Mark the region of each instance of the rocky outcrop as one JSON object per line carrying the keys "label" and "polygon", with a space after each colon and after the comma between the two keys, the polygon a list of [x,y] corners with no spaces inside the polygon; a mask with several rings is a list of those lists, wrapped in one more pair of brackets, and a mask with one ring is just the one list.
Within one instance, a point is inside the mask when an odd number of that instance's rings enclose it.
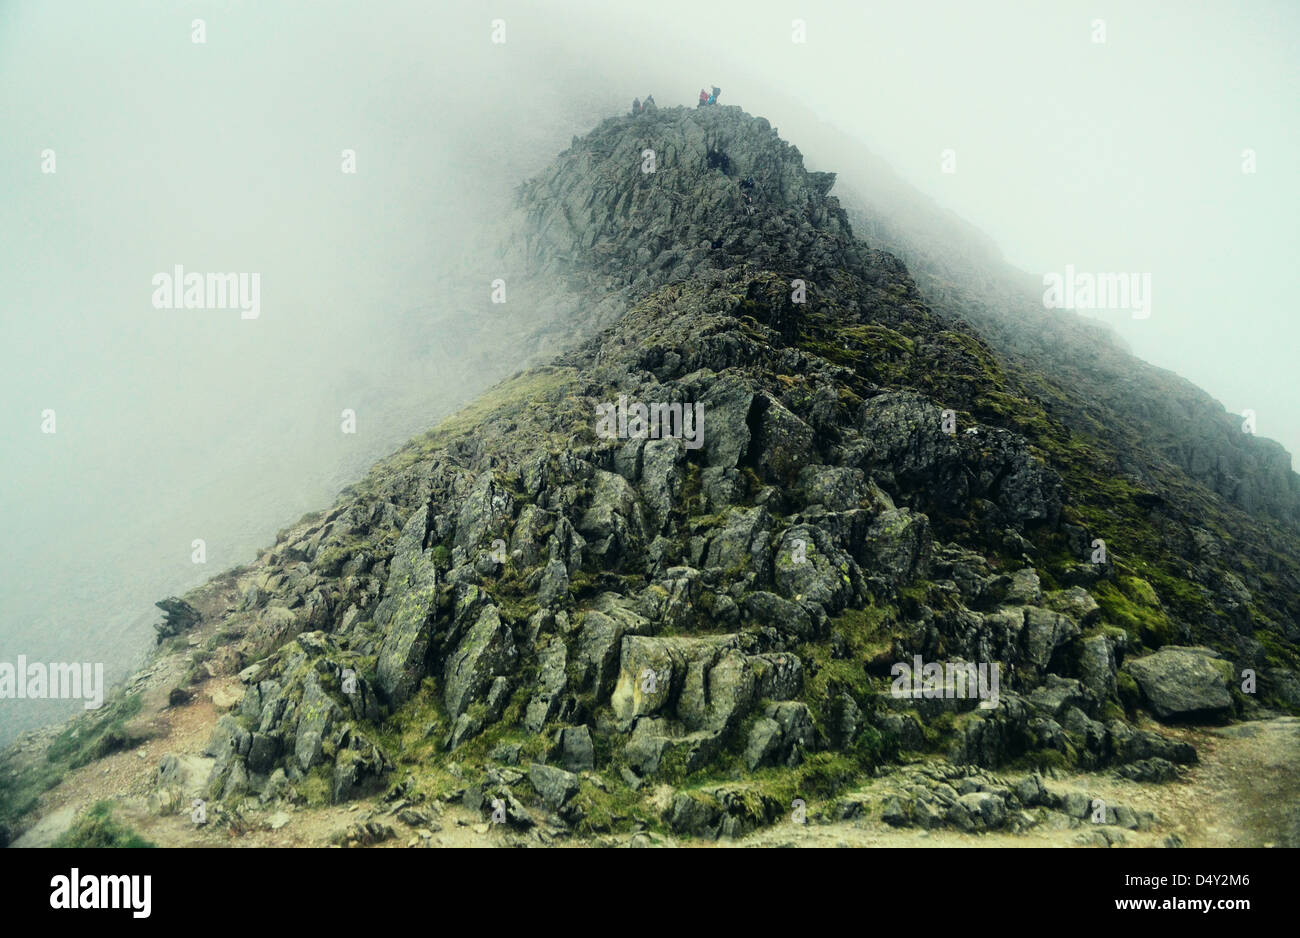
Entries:
{"label": "rocky outcrop", "polygon": [[[591,831],[657,819],[672,831],[706,837],[737,835],[791,811],[789,792],[815,789],[831,803],[904,752],[925,754],[939,775],[843,811],[876,813],[889,823],[985,831],[1082,820],[1077,804],[1034,779],[1000,782],[990,772],[1015,763],[1124,772],[1130,778],[1165,782],[1197,757],[1190,747],[1129,723],[1143,706],[1164,720],[1223,718],[1234,708],[1225,681],[1243,664],[1259,669],[1271,701],[1294,697],[1294,619],[1300,580],[1281,554],[1239,574],[1229,568],[1214,534],[1193,523],[1209,494],[1190,480],[1182,508],[1136,484],[1057,413],[1078,414],[997,353],[967,323],[929,307],[901,262],[856,240],[826,174],[807,173],[798,152],[738,109],[712,108],[607,120],[521,189],[502,269],[554,299],[525,342],[566,341],[551,365],[523,372],[378,466],[327,513],[304,520],[235,580],[238,601],[227,614],[228,669],[240,670],[245,696],[211,738],[210,797],[348,800],[390,785],[397,764],[471,807],[520,830],[551,821]],[[895,670],[981,668],[997,682],[897,693]],[[628,424],[637,404],[662,415],[700,405],[700,424]],[[755,212],[745,212],[738,180],[756,177]],[[611,405],[626,415],[613,434],[596,421]],[[1213,643],[1216,652],[1173,644],[1174,640]]]}
{"label": "rocky outcrop", "polygon": [[1159,719],[1168,720],[1202,717],[1223,717],[1231,712],[1233,701],[1227,687],[1234,675],[1231,663],[1217,656],[1210,648],[1167,646],[1156,653],[1126,662],[1124,669],[1134,677],[1146,702]]}

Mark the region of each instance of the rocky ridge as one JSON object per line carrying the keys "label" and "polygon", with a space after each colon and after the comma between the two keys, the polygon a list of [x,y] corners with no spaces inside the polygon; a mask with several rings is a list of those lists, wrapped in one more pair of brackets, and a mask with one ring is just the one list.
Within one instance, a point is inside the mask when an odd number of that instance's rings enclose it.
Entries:
{"label": "rocky ridge", "polygon": [[[661,826],[680,835],[737,836],[788,814],[799,799],[828,820],[873,811],[890,823],[981,830],[1075,821],[1087,814],[1043,786],[1056,768],[1085,768],[1153,782],[1172,780],[1197,754],[1145,720],[1223,720],[1298,706],[1295,531],[1164,459],[1159,493],[1076,425],[1085,405],[1055,406],[1062,389],[1002,358],[969,322],[930,307],[900,261],[857,240],[828,174],[805,171],[799,151],[739,108],[674,109],[605,121],[522,189],[500,265],[549,312],[522,341],[564,346],[563,335],[591,335],[544,366],[520,373],[375,468],[330,509],[290,527],[262,557],[186,598],[221,624],[179,689],[237,673],[244,692],[211,734],[205,795],[222,806],[336,802],[368,797],[457,800],[511,826],[587,832]],[[951,697],[901,698],[890,692],[893,664],[913,661],[997,663],[1002,677],[996,707]],[[620,400],[703,406],[701,446],[672,438],[605,439],[595,433],[597,406]],[[851,795],[864,779],[890,775],[901,761],[894,793],[876,801]],[[1153,822],[1111,805],[1104,820],[1123,827]],[[1245,669],[1259,673],[1259,694],[1240,692]],[[752,213],[738,182],[756,179]]]}

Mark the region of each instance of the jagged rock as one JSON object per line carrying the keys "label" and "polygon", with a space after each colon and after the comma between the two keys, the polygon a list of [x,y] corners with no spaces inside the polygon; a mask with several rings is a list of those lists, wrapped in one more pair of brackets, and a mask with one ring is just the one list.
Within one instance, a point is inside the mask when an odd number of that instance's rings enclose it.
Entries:
{"label": "jagged rock", "polygon": [[1054,807],[1057,800],[1045,787],[1039,775],[1034,774],[1025,777],[1016,782],[1013,787],[1013,791],[1020,803],[1027,807],[1034,806]]}
{"label": "jagged rock", "polygon": [[444,670],[444,701],[448,712],[454,719],[464,712],[474,700],[481,699],[496,677],[510,674],[517,658],[517,652],[511,630],[502,622],[496,606],[487,606],[454,653],[447,658]]}
{"label": "jagged rock", "polygon": [[301,771],[307,771],[322,758],[324,742],[340,712],[335,703],[322,689],[313,672],[308,677],[303,689],[302,702],[298,711],[297,727],[294,744],[294,756]]}
{"label": "jagged rock", "polygon": [[758,574],[757,582],[761,585],[765,583],[771,560],[771,549],[769,543],[772,519],[769,513],[761,507],[751,509],[735,508],[729,513],[724,528],[709,541],[704,566],[710,568],[719,568],[731,575],[738,575],[748,570]]}
{"label": "jagged rock", "polygon": [[361,733],[351,732],[346,742],[346,748],[342,748],[337,755],[332,776],[331,797],[335,804],[380,790],[384,784],[385,775],[394,768],[383,752]]}
{"label": "jagged rock", "polygon": [[762,477],[773,481],[788,482],[815,456],[815,434],[810,427],[777,401],[766,394],[756,398],[758,412],[756,420],[751,416],[751,422],[756,423],[756,432],[750,446],[753,461]]}
{"label": "jagged rock", "polygon": [[376,680],[379,690],[397,705],[410,697],[425,674],[429,650],[431,621],[436,612],[437,594],[437,573],[432,549],[424,550],[426,530],[424,513],[417,511],[404,527],[389,568],[389,576],[384,596],[374,613],[375,624],[384,632],[384,640],[379,653]]}
{"label": "jagged rock", "polygon": [[1132,728],[1117,720],[1107,724],[1107,746],[1113,761],[1117,763],[1135,762],[1153,758],[1160,758],[1179,764],[1191,764],[1197,761],[1196,749],[1189,744],[1168,739],[1155,732]]}
{"label": "jagged rock", "polygon": [[1103,635],[1094,635],[1084,639],[1081,644],[1081,653],[1079,663],[1079,673],[1081,682],[1098,699],[1105,700],[1115,695],[1117,684],[1117,674],[1115,646],[1111,639]]}
{"label": "jagged rock", "polygon": [[920,751],[925,745],[923,730],[915,715],[908,713],[895,713],[881,712],[874,717],[874,725],[883,732],[893,736],[898,742],[899,748],[904,751]]}
{"label": "jagged rock", "polygon": [[1000,828],[1006,821],[1006,807],[1003,799],[991,792],[979,791],[959,796],[958,801],[975,823],[976,829],[993,830]]}
{"label": "jagged rock", "polygon": [[557,735],[552,757],[557,759],[564,768],[572,772],[588,771],[595,768],[594,748],[589,728],[585,726],[569,727],[560,730]]}
{"label": "jagged rock", "polygon": [[454,545],[466,549],[474,549],[487,546],[496,538],[506,535],[506,525],[513,515],[514,496],[493,471],[488,471],[481,475],[463,501],[456,519]]}
{"label": "jagged rock", "polygon": [[806,639],[814,637],[816,627],[813,619],[801,605],[769,592],[758,591],[745,594],[742,605],[745,615],[758,624],[772,627],[797,639]]}
{"label": "jagged rock", "polygon": [[815,748],[816,732],[807,704],[795,701],[785,701],[767,706],[765,714],[755,722],[747,739],[744,756],[747,765],[751,770],[763,765],[777,765],[794,766],[801,763],[805,752]]}
{"label": "jagged rock", "polygon": [[570,586],[570,579],[564,562],[558,559],[553,559],[545,566],[537,592],[537,598],[539,605],[546,607],[557,606],[564,602],[568,597]]}
{"label": "jagged rock", "polygon": [[1095,756],[1104,756],[1108,739],[1106,727],[1101,722],[1090,719],[1085,713],[1076,706],[1066,706],[1061,717],[1061,724],[1066,731],[1079,739],[1087,751]]}
{"label": "jagged rock", "polygon": [[847,511],[860,507],[861,502],[867,497],[867,488],[862,470],[850,467],[815,465],[801,468],[798,479],[798,486],[805,500],[810,504],[820,504],[829,511],[836,512]]}
{"label": "jagged rock", "polygon": [[1141,782],[1160,783],[1171,781],[1177,778],[1177,768],[1173,763],[1164,758],[1154,757],[1147,759],[1143,759],[1120,767],[1115,770],[1116,774],[1123,778]]}
{"label": "jagged rock", "polygon": [[1100,614],[1100,607],[1090,593],[1078,586],[1074,586],[1063,590],[1057,590],[1047,593],[1044,598],[1049,607],[1068,616],[1084,627],[1093,626]]}
{"label": "jagged rock", "polygon": [[664,819],[670,828],[676,832],[698,836],[706,836],[711,833],[716,834],[712,829],[721,812],[719,806],[690,792],[677,792],[673,797]]}
{"label": "jagged rock", "polygon": [[652,529],[661,530],[667,524],[676,503],[683,477],[683,467],[686,452],[682,441],[673,439],[646,440],[642,456],[639,489],[645,502]]}
{"label": "jagged rock", "polygon": [[1077,623],[1065,616],[1039,607],[1030,606],[1024,609],[1024,630],[1021,637],[1026,669],[1030,674],[1043,672],[1048,669],[1057,650],[1080,634]]}
{"label": "jagged rock", "polygon": [[[1003,691],[997,708],[990,710],[977,710],[964,716],[956,728],[956,735],[950,750],[950,757],[954,763],[968,763],[991,768],[996,767],[1037,746],[1031,723],[1029,707],[1017,695]],[[1056,726],[1050,721],[1040,721],[1042,726]],[[1061,733],[1058,725],[1055,732]]]}
{"label": "jagged rock", "polygon": [[1049,674],[1044,684],[1032,691],[1027,699],[1031,707],[1040,713],[1050,718],[1057,719],[1063,716],[1068,709],[1081,707],[1088,708],[1092,702],[1079,681]]}
{"label": "jagged rock", "polygon": [[881,579],[892,589],[928,576],[932,545],[928,517],[905,508],[883,511],[873,523],[867,533],[862,560],[863,568],[869,576]]}
{"label": "jagged rock", "polygon": [[776,755],[783,737],[781,726],[773,719],[766,717],[759,717],[751,728],[746,744],[743,757],[747,767],[751,770],[776,761]]}
{"label": "jagged rock", "polygon": [[804,671],[801,659],[792,653],[771,653],[750,656],[749,661],[755,673],[755,694],[757,698],[772,700],[786,700],[794,698],[802,692]]}
{"label": "jagged rock", "polygon": [[834,546],[829,537],[815,526],[803,524],[790,527],[782,534],[775,559],[774,581],[779,593],[787,599],[821,605],[829,613],[838,612],[847,606],[854,596],[854,576],[858,567],[846,553]]}
{"label": "jagged rock", "polygon": [[569,683],[573,688],[582,690],[593,689],[600,699],[607,699],[617,676],[624,634],[636,634],[648,630],[649,623],[631,610],[622,610],[622,614],[612,615],[592,608],[583,614],[576,641],[569,643],[568,656]]}
{"label": "jagged rock", "polygon": [[1038,604],[1042,598],[1040,581],[1036,571],[1030,567],[1013,572],[1010,578],[1003,601],[1009,604],[1030,606]]}
{"label": "jagged rock", "polygon": [[703,454],[709,467],[735,468],[749,448],[751,435],[749,416],[755,395],[747,383],[732,376],[722,376],[712,387],[703,399],[705,419]]}
{"label": "jagged rock", "polygon": [[679,725],[675,726],[668,721],[650,717],[644,717],[637,720],[630,737],[624,747],[624,755],[632,769],[642,776],[656,775],[670,761],[681,765],[685,772],[689,773],[704,767],[721,751],[724,741],[724,733],[707,731],[685,732]]}
{"label": "jagged rock", "polygon": [[548,637],[538,650],[538,677],[537,686],[526,707],[524,726],[531,733],[538,733],[548,721],[561,716],[562,698],[567,685],[567,647],[563,641],[554,637]]}
{"label": "jagged rock", "polygon": [[534,788],[550,810],[557,812],[579,791],[579,778],[572,772],[538,763],[532,763],[529,768],[529,778]]}
{"label": "jagged rock", "polygon": [[575,526],[586,540],[590,551],[614,568],[631,558],[642,548],[646,527],[635,491],[623,476],[599,470],[590,506]]}
{"label": "jagged rock", "polygon": [[1201,647],[1167,646],[1153,654],[1125,662],[1124,669],[1133,676],[1155,715],[1162,720],[1179,719],[1220,718],[1231,711],[1232,699],[1226,687],[1234,675],[1231,663],[1218,657],[1210,649]]}
{"label": "jagged rock", "polygon": [[156,625],[157,639],[160,644],[165,638],[177,635],[194,627],[200,620],[201,616],[195,608],[184,600],[173,596],[156,602],[155,606],[164,611],[164,621]]}

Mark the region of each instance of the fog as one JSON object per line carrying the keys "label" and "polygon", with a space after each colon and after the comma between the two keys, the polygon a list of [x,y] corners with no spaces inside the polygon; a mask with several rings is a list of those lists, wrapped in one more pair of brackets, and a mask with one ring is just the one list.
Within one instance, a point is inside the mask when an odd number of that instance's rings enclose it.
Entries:
{"label": "fog", "polygon": [[[766,117],[818,168],[855,176],[831,142],[846,134],[883,158],[903,180],[987,233],[1011,263],[1030,273],[1075,270],[1151,273],[1151,316],[1097,311],[1140,356],[1192,379],[1233,411],[1256,410],[1259,433],[1300,449],[1300,391],[1290,361],[1300,343],[1289,300],[1297,293],[1298,10],[1289,3],[1212,4],[968,3],[727,2],[704,4],[321,2],[0,3],[0,450],[5,551],[0,570],[0,660],[102,661],[115,682],[153,646],[154,602],[255,557],[280,528],[327,503],[372,463],[518,365],[531,351],[510,342],[511,322],[529,314],[526,296],[489,311],[490,264],[481,252],[516,185],[597,122],[653,91],[658,105],[693,104],[700,86],[721,85],[723,102]],[[259,273],[260,315],[246,320],[239,309],[155,309],[153,277],[180,265],[188,271]],[[0,700],[0,737],[78,710],[78,702]],[[502,315],[489,368],[463,338],[487,315]],[[492,19],[505,20],[505,43],[492,43]],[[356,412],[356,433],[341,432],[343,410]],[[806,23],[806,43],[792,42],[794,19]],[[1243,150],[1254,150],[1257,172],[1243,173]]]}

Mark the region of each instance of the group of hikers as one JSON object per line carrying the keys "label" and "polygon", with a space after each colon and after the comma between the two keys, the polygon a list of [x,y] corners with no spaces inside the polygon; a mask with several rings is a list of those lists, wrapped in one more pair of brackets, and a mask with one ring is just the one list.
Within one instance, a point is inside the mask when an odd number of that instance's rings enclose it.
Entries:
{"label": "group of hikers", "polygon": [[[652,95],[648,95],[643,103],[639,98],[634,98],[632,105],[632,116],[636,116],[657,108]],[[720,93],[720,88],[713,86],[711,93],[701,89],[699,97],[698,107],[702,107],[716,104]]]}

